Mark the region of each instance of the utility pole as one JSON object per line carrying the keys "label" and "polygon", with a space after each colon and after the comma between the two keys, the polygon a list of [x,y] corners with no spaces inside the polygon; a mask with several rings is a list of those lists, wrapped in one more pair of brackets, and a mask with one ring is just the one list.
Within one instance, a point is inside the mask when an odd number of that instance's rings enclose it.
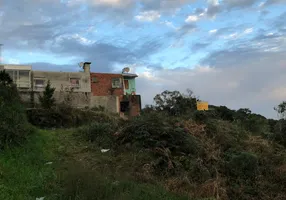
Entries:
{"label": "utility pole", "polygon": [[3,44],[0,44],[0,65],[2,62],[2,48]]}

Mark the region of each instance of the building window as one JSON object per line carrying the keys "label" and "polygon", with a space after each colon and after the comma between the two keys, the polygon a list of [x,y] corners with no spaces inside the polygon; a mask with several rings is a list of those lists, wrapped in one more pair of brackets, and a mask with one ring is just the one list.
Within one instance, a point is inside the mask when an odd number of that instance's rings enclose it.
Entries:
{"label": "building window", "polygon": [[24,70],[19,70],[19,79],[24,79],[29,78],[29,75],[30,71]]}
{"label": "building window", "polygon": [[13,81],[17,86],[17,87],[22,88],[30,88],[31,84],[30,86],[30,71],[26,70],[6,70],[6,71],[9,75]]}
{"label": "building window", "polygon": [[80,79],[78,78],[70,78],[70,81],[71,87],[75,88],[79,88],[80,86]]}
{"label": "building window", "polygon": [[35,79],[34,82],[34,86],[37,87],[45,87],[45,80],[43,79]]}
{"label": "building window", "polygon": [[96,77],[92,77],[92,81],[93,83],[97,83],[98,81]]}
{"label": "building window", "polygon": [[129,81],[128,80],[124,80],[124,85],[125,89],[127,89],[128,91],[129,87]]}
{"label": "building window", "polygon": [[121,84],[121,79],[119,78],[112,78],[112,88],[121,88],[122,87]]}
{"label": "building window", "polygon": [[30,85],[30,71],[26,70],[19,70],[18,75],[17,82],[17,86],[21,88],[28,88],[32,87]]}

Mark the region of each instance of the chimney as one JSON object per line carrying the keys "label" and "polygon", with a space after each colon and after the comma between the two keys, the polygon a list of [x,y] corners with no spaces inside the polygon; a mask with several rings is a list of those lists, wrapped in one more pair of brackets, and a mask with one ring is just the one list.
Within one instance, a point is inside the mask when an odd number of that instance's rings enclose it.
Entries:
{"label": "chimney", "polygon": [[90,73],[90,66],[91,62],[84,62],[83,68],[85,73]]}

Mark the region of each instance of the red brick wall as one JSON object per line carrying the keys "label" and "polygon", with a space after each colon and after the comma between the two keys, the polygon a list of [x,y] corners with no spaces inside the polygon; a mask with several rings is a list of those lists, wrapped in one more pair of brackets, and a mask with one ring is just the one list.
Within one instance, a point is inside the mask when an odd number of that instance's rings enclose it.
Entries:
{"label": "red brick wall", "polygon": [[[120,74],[116,74],[98,73],[91,73],[91,89],[93,96],[100,96],[115,95],[117,96],[125,94],[123,88],[119,88],[113,89],[113,93],[111,93],[110,89],[112,89],[112,78],[122,78],[122,75]],[[96,83],[93,83],[93,77],[96,77],[97,81]]]}
{"label": "red brick wall", "polygon": [[[129,96],[130,108],[129,112],[127,117],[131,117],[138,116],[140,113],[141,109],[140,100],[141,102],[141,97],[140,95],[136,95],[134,96]],[[123,101],[124,97],[124,95],[122,95],[119,97],[119,101]],[[119,113],[122,114],[124,113]]]}

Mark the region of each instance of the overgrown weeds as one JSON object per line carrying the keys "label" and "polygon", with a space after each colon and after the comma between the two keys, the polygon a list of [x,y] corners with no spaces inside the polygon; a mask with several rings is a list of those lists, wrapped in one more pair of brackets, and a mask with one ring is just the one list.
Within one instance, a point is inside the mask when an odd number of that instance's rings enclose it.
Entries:
{"label": "overgrown weeds", "polygon": [[28,123],[25,111],[19,96],[16,86],[10,81],[4,80],[0,80],[0,137],[0,149],[9,146],[13,144],[20,144],[30,133],[34,131],[33,127]]}
{"label": "overgrown weeds", "polygon": [[[115,153],[115,157],[124,153],[141,153],[146,155],[144,161],[137,161],[145,176],[136,173],[141,181],[150,183],[155,180],[162,183],[169,191],[186,195],[197,198],[214,198],[223,200],[232,199],[249,199],[258,200],[263,198],[268,199],[263,192],[267,186],[268,195],[275,198],[286,197],[284,190],[285,186],[280,185],[285,179],[283,168],[285,164],[285,149],[274,141],[269,140],[262,134],[259,136],[253,134],[238,122],[232,122],[211,117],[205,119],[203,114],[202,119],[190,120],[183,119],[177,116],[173,117],[167,116],[166,113],[154,112],[150,112],[144,114],[116,127],[109,129],[107,124],[97,124],[85,129],[82,135],[88,134],[89,138],[96,136],[95,142],[102,141],[102,138],[106,138],[108,146]],[[271,187],[271,185],[277,185],[276,189]],[[280,177],[276,176],[280,173]]]}
{"label": "overgrown weeds", "polygon": [[85,138],[85,140],[92,142],[98,145],[99,147],[104,148],[111,148],[114,144],[114,134],[116,130],[116,128],[113,124],[109,123],[101,123],[95,122],[91,124],[86,126],[84,126],[79,128],[77,133],[75,134],[78,135],[80,134],[81,137]]}
{"label": "overgrown weeds", "polygon": [[67,174],[64,175],[65,179],[63,182],[65,188],[63,192],[62,200],[112,200],[116,199],[123,200],[131,200],[135,199],[142,200],[150,200],[154,199],[159,200],[187,200],[187,197],[182,197],[173,194],[166,191],[162,187],[157,185],[143,184],[138,183],[128,180],[122,180],[110,179],[109,177],[105,177],[104,175],[88,169],[84,169],[81,165],[74,164],[68,168]]}
{"label": "overgrown weeds", "polygon": [[53,150],[57,144],[49,132],[41,131],[36,134],[29,135],[24,147],[17,147],[6,149],[0,152],[0,199],[7,200],[21,199],[34,200],[35,198],[50,196],[52,200],[56,194],[54,193],[55,185],[52,185],[56,179],[54,168],[55,156]]}

